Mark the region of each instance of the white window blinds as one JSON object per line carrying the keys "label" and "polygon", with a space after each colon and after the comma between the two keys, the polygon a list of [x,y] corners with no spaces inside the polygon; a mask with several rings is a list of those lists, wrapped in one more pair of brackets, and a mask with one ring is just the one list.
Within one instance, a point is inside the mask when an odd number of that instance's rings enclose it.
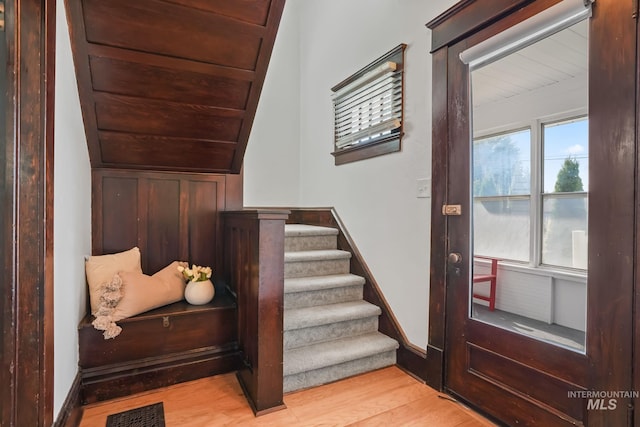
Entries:
{"label": "white window blinds", "polygon": [[341,150],[375,142],[393,137],[399,138],[401,134],[403,115],[403,72],[402,49],[397,52],[402,45],[392,51],[332,89],[333,93],[335,141],[335,150]]}

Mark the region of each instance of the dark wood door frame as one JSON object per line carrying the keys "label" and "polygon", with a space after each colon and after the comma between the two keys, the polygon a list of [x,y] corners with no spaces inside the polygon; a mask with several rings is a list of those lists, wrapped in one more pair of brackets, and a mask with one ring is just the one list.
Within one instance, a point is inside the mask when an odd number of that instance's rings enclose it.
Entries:
{"label": "dark wood door frame", "polygon": [[0,318],[2,333],[0,343],[1,370],[0,375],[0,426],[50,426],[53,421],[53,200],[53,132],[56,0],[17,0],[6,4],[6,78],[4,130],[2,145],[2,177],[0,181],[2,254],[2,270],[0,284]]}

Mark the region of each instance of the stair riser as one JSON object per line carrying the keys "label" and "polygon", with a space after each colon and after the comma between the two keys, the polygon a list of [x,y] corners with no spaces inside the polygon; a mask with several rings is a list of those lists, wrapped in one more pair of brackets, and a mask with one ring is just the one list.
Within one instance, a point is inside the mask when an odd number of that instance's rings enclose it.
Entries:
{"label": "stair riser", "polygon": [[396,351],[394,350],[340,364],[292,375],[285,376],[283,385],[285,393],[324,384],[373,370],[378,369],[396,364]]}
{"label": "stair riser", "polygon": [[284,348],[289,349],[301,347],[307,345],[336,339],[356,336],[377,331],[378,327],[378,316],[328,324],[286,331],[284,331]]}
{"label": "stair riser", "polygon": [[328,236],[290,236],[285,238],[285,252],[307,251],[314,250],[319,250],[336,249],[337,245],[337,236]]}
{"label": "stair riser", "polygon": [[350,259],[338,259],[336,260],[323,260],[313,261],[291,262],[285,262],[284,277],[289,278],[316,276],[340,274],[345,274],[349,272],[350,266]]}
{"label": "stair riser", "polygon": [[290,293],[284,295],[284,308],[288,309],[308,307],[339,303],[359,300],[363,299],[363,285],[349,286],[320,290]]}

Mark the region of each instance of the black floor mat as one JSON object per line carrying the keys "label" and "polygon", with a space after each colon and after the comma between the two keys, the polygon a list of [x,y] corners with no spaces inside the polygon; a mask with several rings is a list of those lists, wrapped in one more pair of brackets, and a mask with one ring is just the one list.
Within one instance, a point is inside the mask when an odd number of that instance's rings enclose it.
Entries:
{"label": "black floor mat", "polygon": [[106,427],[165,427],[163,403],[159,402],[154,404],[110,415],[107,418]]}

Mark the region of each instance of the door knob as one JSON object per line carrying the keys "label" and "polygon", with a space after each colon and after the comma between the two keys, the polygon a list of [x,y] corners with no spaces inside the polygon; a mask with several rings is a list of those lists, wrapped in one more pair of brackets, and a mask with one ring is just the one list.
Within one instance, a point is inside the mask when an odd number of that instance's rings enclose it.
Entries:
{"label": "door knob", "polygon": [[458,264],[462,262],[462,255],[459,253],[455,252],[451,252],[448,256],[448,262],[451,264]]}

